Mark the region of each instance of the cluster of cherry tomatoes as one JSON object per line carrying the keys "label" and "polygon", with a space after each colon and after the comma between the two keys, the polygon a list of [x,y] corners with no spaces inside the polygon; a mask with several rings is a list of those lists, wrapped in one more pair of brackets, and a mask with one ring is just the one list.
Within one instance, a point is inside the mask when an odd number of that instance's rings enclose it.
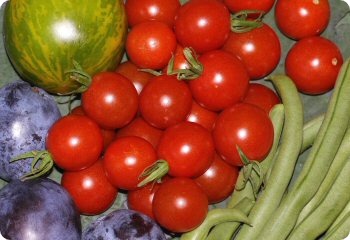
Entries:
{"label": "cluster of cherry tomatoes", "polygon": [[[273,126],[268,114],[271,108],[281,102],[278,96],[271,88],[254,81],[266,77],[276,68],[281,59],[281,46],[278,36],[271,27],[264,23],[261,17],[273,7],[274,0],[257,1],[213,0],[190,0],[183,4],[176,0],[127,0],[125,4],[130,30],[126,40],[126,49],[127,60],[119,65],[115,72],[102,72],[93,76],[91,84],[81,96],[81,105],[55,123],[48,133],[47,147],[57,166],[63,170],[62,184],[71,194],[81,213],[87,215],[101,214],[113,204],[119,191],[125,191],[129,208],[145,213],[154,219],[163,227],[171,232],[181,233],[191,230],[203,222],[208,210],[208,205],[225,200],[233,191],[239,171],[243,164],[238,149],[239,147],[248,159],[260,161],[269,153],[274,137]],[[338,49],[331,41],[318,36],[327,26],[329,19],[329,5],[324,1],[294,1],[278,0],[276,4],[276,21],[282,32],[292,39],[300,40],[287,57],[286,69],[302,92],[317,94],[330,90],[333,86],[342,59]],[[305,25],[305,29],[295,28],[295,17],[299,8],[310,11],[317,20]],[[301,69],[319,53],[324,57],[312,62],[314,68]],[[321,71],[323,79],[316,81],[304,78],[320,77]],[[319,2],[323,6],[315,8],[315,2]],[[246,12],[240,10],[255,10]],[[331,65],[327,62],[331,58]]]}

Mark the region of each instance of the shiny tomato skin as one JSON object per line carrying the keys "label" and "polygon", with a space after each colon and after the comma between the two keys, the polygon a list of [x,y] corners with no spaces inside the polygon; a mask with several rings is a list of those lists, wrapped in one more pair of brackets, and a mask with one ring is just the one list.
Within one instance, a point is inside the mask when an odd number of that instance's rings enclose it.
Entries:
{"label": "shiny tomato skin", "polygon": [[100,125],[103,129],[116,129],[124,126],[132,120],[137,112],[138,108],[138,94],[133,84],[127,78],[116,72],[102,72],[93,76],[92,82],[88,89],[82,94],[82,106],[87,116],[88,116]]}
{"label": "shiny tomato skin", "polygon": [[168,175],[176,177],[196,177],[204,173],[212,163],[215,151],[214,148],[214,143],[210,131],[198,124],[186,121],[184,121],[166,129],[161,137],[157,149],[158,158],[165,160],[169,165],[169,170]]}
{"label": "shiny tomato skin", "polygon": [[106,211],[114,202],[116,198],[118,193],[117,189],[110,183],[105,174],[102,162],[102,160],[99,160],[91,166],[82,170],[78,171],[67,171],[63,172],[61,180],[61,185],[69,192],[73,199],[80,213],[86,215],[98,215]]}
{"label": "shiny tomato skin", "polygon": [[212,131],[213,128],[218,114],[217,112],[211,111],[205,108],[200,105],[195,101],[192,102],[192,107],[188,115],[187,116],[186,120],[190,122],[198,123],[199,124],[210,131]]}
{"label": "shiny tomato skin", "polygon": [[228,37],[230,30],[231,23],[229,10],[227,8],[224,4],[216,0],[190,0],[180,7],[175,18],[174,30],[178,41],[183,47],[189,47],[193,48],[195,52],[199,54],[220,48],[224,43]]}
{"label": "shiny tomato skin", "polygon": [[238,153],[237,146],[241,149],[248,159],[259,161],[263,160],[269,152],[273,143],[274,131],[272,123],[265,111],[254,105],[246,103],[238,103],[226,109],[220,113],[214,127],[213,134],[214,143],[217,151],[224,160],[235,166],[243,166],[243,163]]}
{"label": "shiny tomato skin", "polygon": [[116,134],[116,138],[127,136],[135,136],[140,137],[148,141],[149,142],[156,148],[158,144],[160,138],[163,132],[163,130],[157,128],[151,125],[147,122],[140,116],[138,116],[127,125],[125,127],[118,129],[117,133]]}
{"label": "shiny tomato skin", "polygon": [[163,227],[171,232],[180,233],[187,232],[194,229],[204,221],[208,211],[208,201],[207,197],[201,188],[196,183],[193,179],[181,177],[176,177],[163,182],[156,192],[153,199],[153,211],[157,222]]}
{"label": "shiny tomato skin", "polygon": [[277,104],[281,103],[281,101],[278,94],[272,89],[262,84],[253,82],[249,84],[249,85],[247,93],[244,98],[243,102],[252,104],[257,106],[261,108],[268,114],[269,114],[270,110]]}
{"label": "shiny tomato skin", "polygon": [[140,67],[139,69],[135,64],[130,61],[125,61],[118,65],[115,71],[120,74],[129,79],[134,85],[139,95],[143,88],[149,81],[154,75],[150,73],[144,71],[140,71]]}
{"label": "shiny tomato skin", "polygon": [[294,44],[288,53],[285,60],[285,72],[294,82],[300,92],[313,95],[321,94],[329,91],[334,87],[340,68],[343,62],[342,53],[336,44],[330,40],[320,36],[314,36],[300,40]]}
{"label": "shiny tomato skin", "polygon": [[154,164],[157,159],[156,151],[150,143],[144,139],[134,136],[130,136],[128,137],[123,137],[115,139],[109,146],[104,154],[103,163],[106,174],[109,180],[113,185],[119,189],[127,190],[131,190],[136,189],[138,184],[142,179],[140,176],[146,168]]}
{"label": "shiny tomato skin", "polygon": [[140,99],[139,110],[143,118],[151,125],[161,129],[164,129],[185,120],[191,108],[192,102],[192,95],[187,83],[180,81],[173,75],[161,75],[153,78],[151,80],[144,88],[140,95]]}
{"label": "shiny tomato skin", "polygon": [[63,117],[53,124],[48,133],[46,140],[46,147],[58,167],[64,170],[71,171],[75,171],[83,169],[91,165],[99,159],[103,149],[103,137],[99,126],[92,120],[86,116],[76,115],[71,114]]}
{"label": "shiny tomato skin", "polygon": [[215,50],[213,51],[207,52],[199,56],[199,61],[203,66],[203,72],[199,77],[189,81],[189,86],[194,99],[202,106],[212,111],[220,111],[242,100],[248,88],[249,80],[249,76],[243,63],[237,57],[230,53],[223,50]]}
{"label": "shiny tomato skin", "polygon": [[330,5],[328,0],[277,0],[275,8],[275,17],[276,23],[281,32],[291,39],[298,40],[307,37],[319,35],[325,30],[329,23],[330,19]]}
{"label": "shiny tomato skin", "polygon": [[231,32],[229,37],[223,47],[224,50],[230,52],[235,55],[243,62],[246,67],[248,73],[251,80],[255,80],[260,79],[266,76],[272,72],[277,66],[280,60],[281,56],[281,46],[279,38],[275,32],[270,26],[263,22],[263,25],[250,31],[242,33]]}
{"label": "shiny tomato skin", "polygon": [[155,21],[146,21],[148,22],[143,22],[136,25],[130,30],[127,36],[125,49],[130,61],[131,61],[140,68],[148,69],[159,70],[165,67],[168,63],[177,46],[177,42],[175,34],[171,28],[163,22]]}
{"label": "shiny tomato skin", "polygon": [[152,20],[158,21],[166,23],[170,27],[172,27],[174,23],[175,17],[177,11],[181,5],[179,0],[125,0],[125,9],[128,21],[129,27],[132,27],[139,23]]}
{"label": "shiny tomato skin", "polygon": [[275,2],[275,0],[258,0],[260,1],[252,0],[243,0],[245,1],[237,0],[224,0],[224,4],[229,8],[232,13],[236,13],[245,10],[259,10],[264,12],[264,14],[268,13],[272,8]]}

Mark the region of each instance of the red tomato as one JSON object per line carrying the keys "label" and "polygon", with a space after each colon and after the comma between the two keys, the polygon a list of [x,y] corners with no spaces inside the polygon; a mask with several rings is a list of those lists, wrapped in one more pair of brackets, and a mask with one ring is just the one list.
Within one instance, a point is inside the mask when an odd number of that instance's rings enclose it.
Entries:
{"label": "red tomato", "polygon": [[245,1],[239,0],[224,0],[224,4],[229,8],[231,12],[235,13],[246,10],[257,10],[265,12],[263,13],[265,14],[269,12],[272,8],[274,4],[275,0],[258,0],[260,1],[252,0],[243,0]]}
{"label": "red tomato", "polygon": [[204,174],[194,179],[196,181],[206,194],[208,198],[210,204],[218,203],[224,200],[230,196],[233,191],[235,187],[239,172],[239,168],[231,165],[226,162],[217,154],[215,154],[214,161]]}
{"label": "red tomato", "polygon": [[104,170],[101,159],[99,160],[91,166],[83,170],[70,172],[68,171],[63,172],[61,180],[61,184],[69,193],[72,197],[80,213],[86,215],[97,215],[102,213],[106,211],[114,202],[117,196],[118,191],[109,181],[106,176]]}
{"label": "red tomato", "polygon": [[103,149],[103,138],[99,126],[92,120],[86,116],[69,114],[61,118],[53,124],[48,133],[46,141],[46,148],[50,153],[56,165],[64,170],[71,171],[81,170],[91,165],[99,159]]}
{"label": "red tomato", "polygon": [[192,107],[188,115],[186,120],[190,122],[198,123],[199,124],[210,131],[213,129],[216,119],[218,114],[205,108],[200,105],[195,101],[192,102]]}
{"label": "red tomato", "polygon": [[331,90],[334,86],[341,66],[343,62],[343,57],[338,47],[330,40],[319,36],[315,36],[302,39],[295,43],[288,53],[285,60],[285,70],[287,75],[293,80],[299,91],[308,94],[321,94]]}
{"label": "red tomato", "polygon": [[127,190],[131,190],[136,189],[139,182],[141,181],[140,176],[146,168],[153,164],[157,159],[156,151],[151,144],[147,141],[139,137],[132,136],[126,137],[118,138],[111,143],[104,154],[103,163],[105,170],[107,176],[113,185],[120,189]]}
{"label": "red tomato", "polygon": [[130,30],[127,36],[126,43],[126,52],[130,60],[139,67],[149,69],[159,70],[165,67],[168,63],[177,46],[177,42],[175,34],[171,28],[163,22],[155,21],[149,21],[147,22],[143,22],[136,25]]}
{"label": "red tomato", "polygon": [[130,80],[134,85],[134,86],[139,94],[140,93],[144,87],[154,75],[150,73],[142,71],[133,63],[130,61],[125,61],[118,65],[116,69],[116,72],[122,75]]}
{"label": "red tomato", "polygon": [[163,132],[163,131],[151,125],[147,122],[141,117],[136,117],[135,119],[126,126],[122,128],[117,131],[116,136],[117,138],[121,137],[130,136],[135,136],[140,137],[148,141],[149,142],[156,148],[158,144],[160,138]]}
{"label": "red tomato", "polygon": [[228,39],[223,47],[224,50],[232,53],[242,60],[246,68],[249,75],[250,79],[254,80],[263,78],[272,72],[277,66],[280,60],[281,56],[281,46],[279,38],[275,32],[271,27],[264,23],[261,27],[256,28],[248,32],[240,33],[231,32]]}
{"label": "red tomato", "polygon": [[208,200],[202,189],[197,185],[193,179],[179,177],[181,178],[174,178],[164,181],[156,192],[153,199],[153,209],[154,215],[158,223],[163,227],[173,232],[178,233],[186,232],[192,230],[202,223],[206,216],[208,211]]}
{"label": "red tomato", "polygon": [[137,189],[128,191],[127,194],[127,202],[128,208],[137,211],[141,212],[147,215],[153,219],[155,219],[155,217],[153,213],[153,200],[155,192],[159,189],[160,185],[160,183],[150,183],[146,185]]}
{"label": "red tomato", "polygon": [[329,23],[330,19],[330,6],[328,0],[292,0],[277,0],[275,8],[275,19],[278,27],[282,33],[289,37],[293,39],[300,39],[311,36],[319,35],[325,30]]}
{"label": "red tomato", "polygon": [[265,111],[254,105],[246,103],[238,103],[229,108],[226,109],[219,114],[213,132],[213,137],[216,149],[225,161],[235,166],[243,166],[243,163],[237,149],[238,146],[249,159],[259,161],[263,160],[269,152],[273,143],[274,131],[272,123]]}
{"label": "red tomato", "polygon": [[138,109],[138,94],[133,84],[126,78],[120,74],[113,72],[102,72],[95,75],[90,86],[82,95],[82,106],[87,116],[88,116],[99,124],[103,129],[113,129],[122,127],[129,123],[134,117]]}
{"label": "red tomato", "polygon": [[249,86],[247,93],[244,99],[243,98],[243,102],[252,104],[262,108],[268,115],[270,111],[276,104],[282,103],[279,97],[275,91],[268,87],[264,85],[257,83],[250,83]]}
{"label": "red tomato", "polygon": [[151,20],[154,20],[166,23],[169,27],[173,27],[175,16],[178,9],[181,5],[179,0],[125,0],[125,9],[128,21],[129,27],[132,27],[139,23]]}
{"label": "red tomato", "polygon": [[203,66],[203,73],[197,78],[189,81],[189,85],[194,99],[201,105],[210,110],[215,111],[220,111],[242,100],[248,88],[249,78],[247,71],[242,62],[237,57],[230,53],[222,50],[216,50],[207,52],[199,57],[199,61]]}
{"label": "red tomato", "polygon": [[182,177],[196,177],[204,173],[212,163],[214,155],[214,143],[210,132],[199,124],[185,121],[172,126],[166,129],[161,137],[157,148],[158,158],[163,159],[169,164],[169,170],[168,174],[171,176]]}
{"label": "red tomato", "polygon": [[229,11],[224,4],[216,0],[190,0],[180,7],[175,18],[174,30],[178,41],[183,47],[191,47],[198,53],[202,53],[220,48],[227,39],[231,28],[231,20]]}
{"label": "red tomato", "polygon": [[[116,134],[115,130],[111,129],[105,129],[101,128],[101,132],[103,137],[103,149],[105,150],[109,144],[113,141],[116,135]],[[69,114],[86,115],[81,105],[79,105],[72,109],[71,113]]]}
{"label": "red tomato", "polygon": [[161,75],[153,78],[144,88],[140,95],[140,100],[139,109],[142,116],[148,123],[158,128],[163,129],[185,120],[191,108],[192,102],[192,97],[191,92],[188,86],[185,82],[177,80],[176,76],[172,75]]}

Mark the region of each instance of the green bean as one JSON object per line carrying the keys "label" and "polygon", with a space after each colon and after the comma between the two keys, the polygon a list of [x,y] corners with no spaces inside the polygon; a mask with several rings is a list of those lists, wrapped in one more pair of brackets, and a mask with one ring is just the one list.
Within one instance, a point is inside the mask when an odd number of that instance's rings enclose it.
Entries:
{"label": "green bean", "polygon": [[[238,222],[224,222],[219,224],[212,228],[207,237],[206,240],[219,240],[217,239],[224,240],[231,240],[234,234],[242,223]],[[243,198],[237,205],[233,206],[233,208],[241,210],[244,214],[248,215],[255,202],[255,201],[252,200],[248,198]]]}
{"label": "green bean", "polygon": [[337,176],[335,180],[327,194],[317,205],[310,214],[306,216],[302,222],[294,228],[290,235],[289,234],[288,240],[315,239],[322,235],[330,227],[332,223],[341,212],[346,205],[350,199],[350,166],[349,155],[347,161],[340,172]]}
{"label": "green bean", "polygon": [[344,239],[350,235],[350,212],[348,211],[345,215],[341,214],[341,218],[336,220],[337,224],[332,227],[328,230],[323,238],[323,240],[337,240]]}
{"label": "green bean", "polygon": [[[277,149],[279,143],[284,121],[284,106],[281,104],[276,104],[271,110],[269,115],[274,127],[274,139],[272,147],[268,155],[261,163],[262,172],[260,174],[264,175],[271,164]],[[231,208],[244,198],[247,197],[255,200],[255,196],[254,189],[251,182],[249,180],[243,188],[238,189],[237,186],[231,195],[231,197],[227,205],[230,209]],[[237,181],[237,185],[243,184],[246,180],[242,170],[240,172]],[[252,178],[259,178],[259,176],[254,172],[251,173],[253,174]]]}
{"label": "green bean", "polygon": [[316,193],[303,209],[300,213],[296,224],[298,224],[306,218],[320,203],[325,197],[328,193],[336,179],[339,174],[344,166],[350,155],[350,128],[348,128],[341,144],[339,148],[335,157],[334,158],[325,178],[324,179]]}
{"label": "green bean", "polygon": [[272,76],[271,80],[279,93],[285,108],[285,121],[278,153],[269,178],[273,181],[268,181],[264,189],[259,196],[249,216],[253,226],[242,226],[236,237],[237,240],[260,239],[259,233],[262,229],[272,213],[279,205],[293,175],[293,171],[301,149],[303,133],[303,108],[301,99],[299,93],[291,79],[284,75]]}
{"label": "green bean", "polygon": [[247,216],[244,212],[237,208],[228,209],[226,208],[214,208],[209,211],[204,221],[200,226],[193,230],[189,232],[183,233],[180,239],[181,240],[204,240],[207,236],[211,228],[218,224],[226,222],[234,222],[241,223],[250,224],[249,220]]}
{"label": "green bean", "polygon": [[327,231],[332,232],[330,231],[334,231],[332,230],[337,227],[340,222],[344,220],[346,215],[350,215],[350,202],[348,202],[348,203],[344,208],[340,214],[339,214],[337,218],[332,224]]}
{"label": "green bean", "polygon": [[330,100],[323,122],[301,172],[298,177],[294,185],[293,185],[281,204],[265,225],[260,234],[259,239],[263,239],[276,240],[285,239],[294,227],[301,211],[314,195],[326,175],[328,170],[341,142],[349,124],[350,112],[350,64],[348,59],[341,68],[336,83],[333,94]]}
{"label": "green bean", "polygon": [[304,124],[303,131],[303,140],[301,148],[301,153],[302,153],[306,150],[312,146],[322,123],[324,119],[324,114],[322,114],[310,120]]}

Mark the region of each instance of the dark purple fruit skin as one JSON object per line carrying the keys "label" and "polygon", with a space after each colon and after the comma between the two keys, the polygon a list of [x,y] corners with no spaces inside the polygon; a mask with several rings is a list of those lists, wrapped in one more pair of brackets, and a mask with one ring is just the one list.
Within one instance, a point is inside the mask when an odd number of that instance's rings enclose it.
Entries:
{"label": "dark purple fruit skin", "polygon": [[125,209],[119,209],[111,212],[109,214],[99,218],[93,222],[83,231],[83,235],[82,240],[123,240],[127,239],[140,240],[165,240],[166,238],[164,233],[156,222],[149,217],[141,213],[137,212],[133,210]]}
{"label": "dark purple fruit skin", "polygon": [[18,179],[30,171],[32,159],[27,159],[10,163],[10,160],[19,155],[34,150],[45,150],[45,138],[49,129],[61,116],[57,103],[53,97],[40,88],[32,87],[26,82],[19,80],[14,82],[7,84],[0,88],[0,178],[9,181],[14,179]]}
{"label": "dark purple fruit skin", "polygon": [[25,181],[14,180],[3,187],[0,191],[0,232],[4,238],[14,240],[24,240],[28,239],[43,240],[80,240],[82,231],[80,216],[69,194],[62,186],[50,179],[46,178],[39,178]]}

